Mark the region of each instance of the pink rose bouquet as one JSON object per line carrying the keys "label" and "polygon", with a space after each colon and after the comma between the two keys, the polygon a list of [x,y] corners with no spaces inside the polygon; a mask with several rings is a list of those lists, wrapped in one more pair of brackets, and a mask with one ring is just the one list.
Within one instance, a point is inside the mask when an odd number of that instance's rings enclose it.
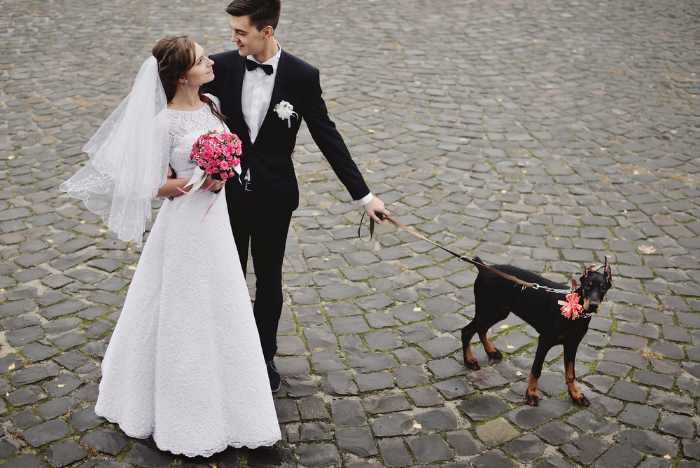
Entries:
{"label": "pink rose bouquet", "polygon": [[240,157],[242,153],[242,144],[240,138],[235,134],[227,132],[210,131],[198,137],[192,147],[190,154],[190,159],[198,165],[202,170],[206,174],[217,180],[225,181],[234,176],[234,173],[240,173]]}

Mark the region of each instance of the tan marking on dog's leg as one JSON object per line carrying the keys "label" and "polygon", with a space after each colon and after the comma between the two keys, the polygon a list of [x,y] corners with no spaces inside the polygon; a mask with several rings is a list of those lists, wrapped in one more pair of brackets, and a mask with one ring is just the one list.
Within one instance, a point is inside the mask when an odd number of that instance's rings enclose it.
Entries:
{"label": "tan marking on dog's leg", "polygon": [[531,406],[538,406],[539,399],[538,390],[538,378],[531,373],[528,379],[528,386],[526,392],[526,403]]}
{"label": "tan marking on dog's leg", "polygon": [[528,380],[528,387],[527,389],[528,393],[532,394],[536,394],[538,389],[538,378],[530,374]]}
{"label": "tan marking on dog's leg", "polygon": [[478,332],[480,340],[485,349],[486,353],[493,353],[497,352],[497,348],[495,347],[491,341],[487,336],[488,330],[483,332]]}
{"label": "tan marking on dog's leg", "polygon": [[570,395],[572,399],[576,400],[580,400],[582,396],[576,385],[575,366],[575,362],[570,362],[565,364],[565,381]]}
{"label": "tan marking on dog's leg", "polygon": [[474,370],[478,370],[479,368],[478,362],[474,353],[471,346],[470,342],[465,343],[467,344],[463,344],[463,358],[464,364],[466,368]]}
{"label": "tan marking on dog's leg", "polygon": [[471,362],[476,361],[476,358],[472,349],[471,344],[472,343],[468,343],[464,351],[464,356],[465,360]]}

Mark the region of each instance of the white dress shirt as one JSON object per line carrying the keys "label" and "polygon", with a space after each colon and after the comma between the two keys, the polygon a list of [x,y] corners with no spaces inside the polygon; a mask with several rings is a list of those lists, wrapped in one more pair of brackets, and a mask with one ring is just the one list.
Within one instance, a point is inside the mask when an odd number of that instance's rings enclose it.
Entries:
{"label": "white dress shirt", "polygon": [[[250,71],[246,69],[244,76],[242,87],[241,102],[242,110],[245,121],[249,129],[251,142],[254,143],[257,137],[268,110],[275,81],[279,61],[281,54],[281,48],[278,42],[278,50],[276,54],[261,64],[272,65],[273,69],[273,73],[268,76],[260,66]],[[373,196],[371,192],[358,201],[364,206],[372,200]],[[250,54],[246,59],[261,63]]]}
{"label": "white dress shirt", "polygon": [[[268,110],[274,85],[279,59],[281,55],[281,49],[278,44],[278,50],[275,55],[263,63],[272,65],[273,69],[273,73],[268,75],[259,67],[251,71],[246,69],[243,81],[241,99],[241,104],[244,118],[249,129],[251,142],[255,142],[259,131]],[[251,54],[246,59],[259,63]]]}

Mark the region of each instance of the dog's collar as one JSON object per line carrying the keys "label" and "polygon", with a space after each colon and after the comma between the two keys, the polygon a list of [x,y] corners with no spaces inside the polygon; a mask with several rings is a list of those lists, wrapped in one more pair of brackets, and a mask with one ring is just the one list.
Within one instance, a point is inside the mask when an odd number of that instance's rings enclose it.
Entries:
{"label": "dog's collar", "polygon": [[560,311],[562,316],[570,320],[587,319],[591,317],[593,313],[586,310],[584,308],[585,301],[583,288],[579,287],[569,291],[565,296],[566,300],[558,300],[557,303],[561,306]]}
{"label": "dog's collar", "polygon": [[579,316],[578,319],[588,319],[592,317],[594,313],[592,312],[587,311],[583,311]]}
{"label": "dog's collar", "polygon": [[[588,310],[583,310],[581,314],[580,313],[579,318],[590,318],[597,312],[592,312]],[[583,289],[584,288],[580,287],[575,291],[579,292],[582,301],[584,300],[583,293]]]}
{"label": "dog's collar", "polygon": [[[586,319],[591,318],[594,313],[583,309],[581,313],[579,314],[578,319]],[[583,294],[584,294],[583,288],[584,287],[580,286],[573,292],[575,292],[579,295],[580,299],[580,303],[583,307],[584,298],[585,299]]]}

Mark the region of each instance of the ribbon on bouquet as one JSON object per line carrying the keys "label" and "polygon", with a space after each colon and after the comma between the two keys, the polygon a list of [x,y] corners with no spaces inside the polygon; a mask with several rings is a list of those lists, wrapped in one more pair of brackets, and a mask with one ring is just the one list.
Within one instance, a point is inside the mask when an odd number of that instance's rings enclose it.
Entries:
{"label": "ribbon on bouquet", "polygon": [[[192,175],[183,188],[192,187],[189,191],[180,189],[183,193],[183,197],[186,197],[199,190],[203,185],[208,175],[198,166],[196,166]],[[203,221],[217,199],[221,192],[220,190],[215,193],[215,197],[213,197],[204,214],[201,221]],[[241,175],[241,169],[240,164],[233,168],[237,174]]]}

